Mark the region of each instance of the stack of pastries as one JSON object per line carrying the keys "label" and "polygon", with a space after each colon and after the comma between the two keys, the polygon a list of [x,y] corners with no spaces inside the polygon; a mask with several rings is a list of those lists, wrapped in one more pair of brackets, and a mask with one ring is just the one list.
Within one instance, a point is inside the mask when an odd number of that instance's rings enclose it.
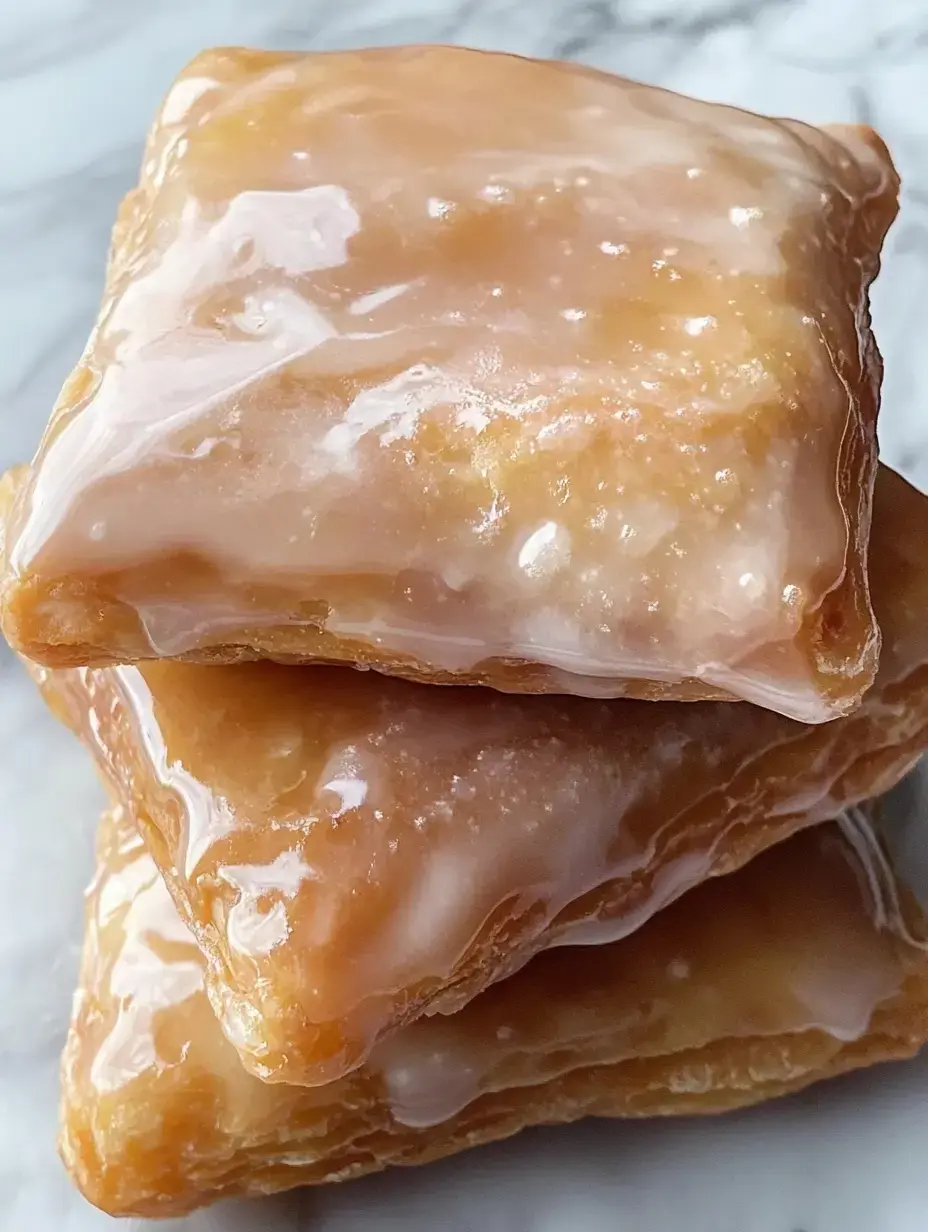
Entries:
{"label": "stack of pastries", "polygon": [[304,56],[222,49],[199,56],[171,88],[148,138],[140,181],[118,213],[100,318],[32,462],[3,481],[2,628],[51,705],[91,751],[111,794],[87,905],[84,956],[62,1068],[61,1158],[85,1196],[111,1214],[172,1215],[217,1200],[426,1161],[545,1121],[726,1111],[880,1059],[910,1056],[928,1036],[926,922],[886,856],[867,804],[906,774],[928,743],[928,500],[875,461],[881,362],[870,328],[868,296],[899,184],[886,148],[869,129],[766,119],[568,65],[456,49],[419,47]]}

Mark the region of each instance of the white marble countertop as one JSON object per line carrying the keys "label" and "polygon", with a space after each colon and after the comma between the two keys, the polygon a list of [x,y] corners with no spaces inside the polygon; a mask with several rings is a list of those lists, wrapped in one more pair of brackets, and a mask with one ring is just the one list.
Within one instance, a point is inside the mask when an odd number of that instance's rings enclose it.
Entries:
{"label": "white marble countertop", "polygon": [[[0,0],[0,469],[31,454],[60,383],[82,347],[96,309],[107,239],[117,201],[133,180],[146,123],[173,74],[202,46],[222,43],[322,49],[376,43],[443,41],[572,58],[698,95],[813,121],[863,119],[881,129],[904,177],[904,201],[875,298],[875,320],[887,367],[881,433],[884,457],[928,488],[928,223],[928,0],[345,0]],[[262,1205],[229,1207],[187,1220],[190,1229],[332,1229],[565,1232],[926,1232],[928,1220],[928,1060],[862,1076],[756,1112],[703,1124],[597,1125],[537,1134],[436,1167]],[[4,647],[0,662],[0,1224],[4,1232],[88,1232],[116,1225],[73,1194],[54,1155],[56,1068],[75,970],[81,902],[100,793],[84,755],[48,717]]]}

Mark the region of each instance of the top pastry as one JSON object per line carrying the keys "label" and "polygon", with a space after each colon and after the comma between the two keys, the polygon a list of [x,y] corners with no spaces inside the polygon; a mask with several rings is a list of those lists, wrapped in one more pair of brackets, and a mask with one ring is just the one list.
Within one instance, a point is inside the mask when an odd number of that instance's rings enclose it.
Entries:
{"label": "top pastry", "polygon": [[866,128],[817,129],[692,100],[576,66],[435,46],[299,56],[224,49],[199,56],[171,89],[149,137],[140,181],[119,212],[99,323],[59,402],[11,517],[2,595],[2,628],[16,649],[48,665],[102,664],[160,657],[345,661],[427,681],[489,684],[504,690],[663,698],[742,698],[811,723],[851,710],[874,676],[879,640],[864,576],[881,362],[869,326],[868,291],[897,202],[898,179],[881,141]]}

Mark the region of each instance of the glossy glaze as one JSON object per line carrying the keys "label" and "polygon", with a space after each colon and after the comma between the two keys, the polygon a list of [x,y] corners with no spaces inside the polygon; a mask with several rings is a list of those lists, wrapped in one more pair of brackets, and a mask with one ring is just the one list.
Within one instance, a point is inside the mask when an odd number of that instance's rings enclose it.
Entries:
{"label": "glossy glaze", "polygon": [[928,742],[928,567],[922,533],[928,501],[891,472],[880,472],[874,533],[873,584],[886,639],[881,677],[854,716],[811,728],[754,707],[717,703],[677,706],[555,698],[514,698],[483,690],[442,690],[342,670],[254,664],[223,668],[170,664],[44,672],[45,695],[91,746],[116,796],[135,812],[178,904],[212,959],[209,990],[224,1026],[249,1068],[268,1081],[323,1083],[360,1064],[383,1033],[428,1011],[451,1011],[549,945],[603,943],[623,937],[708,874],[730,870],[801,825],[834,816],[844,805],[886,789],[909,768]]}
{"label": "glossy glaze", "polygon": [[49,665],[130,661],[151,657],[336,659],[433,681],[485,681],[504,689],[692,698],[734,695],[814,723],[851,709],[872,678],[879,644],[864,580],[880,367],[867,316],[867,291],[896,202],[897,181],[886,151],[869,129],[820,130],[705,104],[579,67],[441,47],[299,56],[221,50],[199,57],[172,88],[150,135],[140,183],[120,211],[99,327],[64,391],[13,517],[2,626],[16,648]]}
{"label": "glossy glaze", "polygon": [[204,960],[179,918],[151,860],[129,822],[113,815],[102,823],[98,876],[89,896],[82,975],[64,1058],[61,1149],[65,1164],[90,1200],[115,1213],[169,1214],[207,1203],[226,1193],[258,1193],[351,1176],[393,1163],[421,1162],[544,1121],[573,1120],[585,1114],[623,1116],[723,1110],[795,1088],[832,1072],[912,1052],[928,1032],[928,981],[924,956],[886,926],[896,918],[897,893],[883,861],[859,860],[873,845],[857,822],[852,846],[833,825],[795,837],[731,877],[702,886],[624,942],[596,950],[550,952],[452,1017],[421,1020],[376,1050],[365,1068],[329,1086],[312,1090],[260,1082],[242,1069],[194,979]]}

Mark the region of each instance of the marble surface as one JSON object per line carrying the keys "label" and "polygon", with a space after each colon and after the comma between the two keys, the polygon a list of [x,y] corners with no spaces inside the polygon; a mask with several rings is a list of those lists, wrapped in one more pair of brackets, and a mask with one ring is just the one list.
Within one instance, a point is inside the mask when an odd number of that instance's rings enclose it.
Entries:
{"label": "marble surface", "polygon": [[[223,43],[320,48],[412,41],[444,41],[569,57],[698,95],[815,121],[860,119],[878,126],[894,151],[905,182],[903,212],[891,238],[875,301],[875,318],[887,368],[881,435],[885,457],[928,488],[928,226],[928,6],[924,0],[466,0],[101,0],[1,0],[0,5],[0,392],[0,468],[31,454],[57,389],[81,348],[95,311],[109,229],[118,199],[133,180],[146,121],[174,72],[202,46]],[[843,1082],[785,1103],[712,1123],[582,1127],[534,1134],[436,1167],[269,1203],[226,1207],[186,1220],[185,1229],[418,1230],[513,1232],[671,1232],[924,1232],[928,1218],[928,1059]],[[84,756],[47,716],[6,650],[0,649],[0,1177],[0,1227],[7,1232],[90,1232],[116,1225],[73,1194],[53,1153],[57,1067],[77,955],[81,889],[89,870],[91,833],[101,795]],[[907,859],[925,862],[925,832],[908,829]]]}

